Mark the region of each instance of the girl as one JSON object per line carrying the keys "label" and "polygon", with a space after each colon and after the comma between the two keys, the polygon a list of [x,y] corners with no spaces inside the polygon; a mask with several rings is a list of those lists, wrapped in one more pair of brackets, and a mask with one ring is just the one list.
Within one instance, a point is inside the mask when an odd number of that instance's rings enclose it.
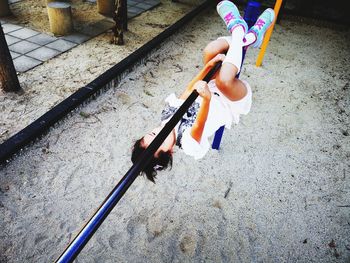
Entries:
{"label": "girl", "polygon": [[[210,148],[208,137],[214,134],[219,127],[224,126],[229,129],[234,121],[237,125],[240,114],[246,114],[250,111],[252,100],[252,92],[248,83],[235,77],[240,71],[242,59],[242,47],[250,45],[254,47],[259,47],[266,31],[274,20],[274,13],[272,9],[265,10],[252,28],[248,32],[248,26],[241,16],[236,6],[231,1],[222,1],[217,6],[217,11],[224,21],[231,36],[227,37],[222,37],[208,44],[204,51],[204,68],[189,84],[181,96],[177,98],[174,93],[168,96],[165,100],[167,104],[162,113],[160,125],[135,142],[131,158],[134,163],[162,129],[165,124],[173,115],[195,88],[200,95],[155,153],[153,158],[143,171],[149,180],[154,181],[157,171],[165,169],[172,162],[173,146],[178,145],[187,154],[192,156],[196,159],[202,158]],[[222,65],[219,71],[209,83],[201,81],[215,64],[222,60]],[[227,52],[226,56],[222,53]]]}

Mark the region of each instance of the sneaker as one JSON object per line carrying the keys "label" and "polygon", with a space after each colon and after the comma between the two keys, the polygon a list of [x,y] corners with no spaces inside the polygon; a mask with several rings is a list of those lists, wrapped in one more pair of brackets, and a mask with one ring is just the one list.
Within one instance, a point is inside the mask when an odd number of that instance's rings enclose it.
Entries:
{"label": "sneaker", "polygon": [[229,32],[232,33],[233,30],[238,26],[242,26],[244,30],[245,34],[248,30],[248,27],[246,22],[245,21],[240,15],[239,11],[235,5],[232,2],[228,1],[221,1],[217,6],[217,11],[220,16],[224,21],[226,25]]}
{"label": "sneaker", "polygon": [[256,47],[260,47],[262,43],[265,34],[268,29],[272,24],[274,20],[275,14],[273,9],[269,8],[268,8],[259,16],[255,24],[249,29],[248,33],[250,33],[251,32],[255,34],[256,38],[255,42],[252,43],[251,46]]}

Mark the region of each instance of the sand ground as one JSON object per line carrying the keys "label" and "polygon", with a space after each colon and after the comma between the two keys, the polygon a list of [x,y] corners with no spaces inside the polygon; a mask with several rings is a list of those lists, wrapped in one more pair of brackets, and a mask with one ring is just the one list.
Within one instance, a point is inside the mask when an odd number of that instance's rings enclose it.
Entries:
{"label": "sand ground", "polygon": [[[241,77],[249,81],[253,89],[254,104],[250,114],[241,118],[240,124],[225,132],[221,151],[210,151],[205,157],[196,162],[176,149],[172,170],[160,173],[156,185],[142,177],[138,178],[78,257],[77,262],[349,262],[350,256],[349,101],[349,29],[314,20],[286,17],[282,24],[276,27],[262,67],[256,68],[254,63],[258,50],[249,49]],[[56,258],[131,165],[130,150],[132,142],[158,123],[163,105],[162,101],[171,91],[179,94],[201,67],[201,51],[207,42],[226,33],[215,11],[206,12],[167,42],[142,64],[124,78],[119,85],[82,107],[54,128],[43,138],[28,148],[8,165],[0,168],[0,225],[2,230],[0,240],[1,262],[50,262]]]}

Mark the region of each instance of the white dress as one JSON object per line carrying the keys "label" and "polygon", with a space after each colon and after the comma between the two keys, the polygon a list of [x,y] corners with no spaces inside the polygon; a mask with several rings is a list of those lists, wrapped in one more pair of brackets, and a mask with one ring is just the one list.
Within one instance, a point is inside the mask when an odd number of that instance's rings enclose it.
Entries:
{"label": "white dress", "polygon": [[[220,90],[216,87],[215,80],[211,80],[208,84],[210,90],[212,94],[208,116],[205,125],[200,143],[193,139],[190,134],[192,125],[194,122],[199,109],[199,105],[202,103],[202,98],[198,97],[182,120],[176,125],[175,130],[176,138],[179,139],[176,144],[182,148],[185,153],[197,159],[202,158],[210,148],[209,138],[222,126],[230,129],[233,123],[238,124],[241,114],[247,114],[250,110],[252,102],[252,93],[250,85],[244,81],[243,82],[247,88],[247,93],[245,97],[238,101],[231,101],[222,94]],[[173,92],[165,100],[167,107],[162,113],[162,123],[167,122],[182,104],[184,100],[177,98]]]}

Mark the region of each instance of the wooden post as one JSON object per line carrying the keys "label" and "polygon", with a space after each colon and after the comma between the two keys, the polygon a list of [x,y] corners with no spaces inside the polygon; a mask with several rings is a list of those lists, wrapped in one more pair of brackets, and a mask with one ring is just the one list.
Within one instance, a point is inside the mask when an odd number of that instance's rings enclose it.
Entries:
{"label": "wooden post", "polygon": [[97,0],[97,4],[98,12],[99,13],[105,16],[109,17],[113,17],[116,6],[116,0]]}
{"label": "wooden post", "polygon": [[113,14],[113,20],[115,21],[115,25],[112,29],[112,30],[114,34],[113,38],[112,43],[119,45],[123,45],[124,44],[123,33],[123,22],[124,18],[123,11],[123,4],[124,0],[117,0],[116,7],[115,5],[115,10]]}
{"label": "wooden post", "polygon": [[8,0],[0,0],[0,17],[3,17],[11,15],[11,9],[10,11]]}
{"label": "wooden post", "polygon": [[0,27],[0,51],[1,49],[0,56],[0,88],[4,90],[6,92],[13,92],[20,91],[21,89],[16,72],[12,59],[11,55],[9,51],[3,30],[1,26]]}
{"label": "wooden post", "polygon": [[73,23],[72,19],[71,6],[69,3],[61,2],[50,2],[47,6],[51,32],[55,35],[66,35],[73,31]]}

